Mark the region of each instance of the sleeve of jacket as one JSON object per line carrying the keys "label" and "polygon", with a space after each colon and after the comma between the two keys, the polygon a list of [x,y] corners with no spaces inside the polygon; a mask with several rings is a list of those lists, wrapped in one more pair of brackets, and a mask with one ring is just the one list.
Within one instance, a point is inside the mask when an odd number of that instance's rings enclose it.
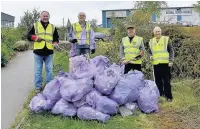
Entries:
{"label": "sleeve of jacket", "polygon": [[55,42],[59,43],[59,37],[58,32],[56,26],[53,34],[53,42]]}
{"label": "sleeve of jacket", "polygon": [[120,48],[120,58],[123,59],[125,58],[124,51],[124,47],[122,41],[122,40],[121,38],[120,45],[121,43]]}
{"label": "sleeve of jacket", "polygon": [[90,30],[90,47],[91,51],[92,49],[96,49],[95,35],[95,34],[92,28]]}
{"label": "sleeve of jacket", "polygon": [[174,62],[174,50],[170,39],[167,47],[167,51],[169,52],[169,62]]}
{"label": "sleeve of jacket", "polygon": [[29,31],[27,37],[27,38],[29,41],[33,41],[31,37],[33,36],[31,35],[35,35],[35,30],[34,25]]}
{"label": "sleeve of jacket", "polygon": [[147,52],[150,58],[152,55],[152,54],[150,46],[151,39],[150,38],[147,50]]}
{"label": "sleeve of jacket", "polygon": [[70,43],[74,38],[75,40],[75,32],[74,34],[73,23],[72,26],[68,29],[67,36]]}

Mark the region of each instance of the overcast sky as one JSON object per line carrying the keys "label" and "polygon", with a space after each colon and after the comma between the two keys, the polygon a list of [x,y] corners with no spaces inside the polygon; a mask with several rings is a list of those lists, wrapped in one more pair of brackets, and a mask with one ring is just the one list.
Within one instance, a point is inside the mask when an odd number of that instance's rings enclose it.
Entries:
{"label": "overcast sky", "polygon": [[[61,26],[63,22],[63,18],[65,18],[65,25],[67,22],[68,17],[72,23],[77,21],[77,16],[78,12],[83,11],[85,12],[87,16],[87,20],[96,19],[98,20],[98,24],[102,24],[102,10],[111,9],[128,9],[133,8],[135,2],[129,1],[85,1],[77,2],[79,1],[74,2],[66,1],[38,1],[1,1],[1,12],[2,12],[15,16],[15,26],[19,23],[21,15],[22,17],[24,13],[24,11],[28,10],[32,11],[34,7],[41,11],[45,10],[49,11],[51,16],[50,18],[50,22],[56,25]],[[191,5],[197,2],[195,1],[169,1],[168,3],[169,7],[176,7],[189,6],[193,6]]]}

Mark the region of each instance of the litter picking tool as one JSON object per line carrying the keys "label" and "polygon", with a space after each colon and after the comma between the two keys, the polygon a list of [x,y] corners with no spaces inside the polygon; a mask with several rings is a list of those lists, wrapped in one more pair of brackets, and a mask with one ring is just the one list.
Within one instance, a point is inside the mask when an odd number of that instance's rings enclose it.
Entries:
{"label": "litter picking tool", "polygon": [[128,116],[133,115],[133,112],[129,109],[123,105],[124,106],[120,106],[118,110],[119,110],[119,114],[120,113],[122,117],[124,117]]}
{"label": "litter picking tool", "polygon": [[[68,54],[69,54],[68,51],[67,51],[61,47],[60,48],[59,44],[68,44],[66,43],[59,43],[58,46],[57,45],[58,49],[59,49],[67,53]],[[41,39],[41,40],[46,42],[46,40],[45,39]]]}

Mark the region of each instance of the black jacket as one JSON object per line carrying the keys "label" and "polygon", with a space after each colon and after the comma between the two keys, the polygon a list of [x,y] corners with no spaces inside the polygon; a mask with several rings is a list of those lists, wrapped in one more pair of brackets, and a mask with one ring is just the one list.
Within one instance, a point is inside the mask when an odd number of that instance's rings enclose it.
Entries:
{"label": "black jacket", "polygon": [[[47,56],[53,54],[53,50],[49,50],[46,46],[46,43],[45,46],[43,49],[39,49],[32,51],[36,54],[42,56]],[[34,41],[31,39],[32,35],[35,35],[35,30],[34,25],[28,33],[27,38],[29,41]],[[53,42],[57,42],[58,44],[59,40],[59,36],[56,27],[55,30],[53,34]],[[49,23],[50,22],[46,23],[43,23],[45,22],[40,21],[45,30],[46,30],[47,26]]]}

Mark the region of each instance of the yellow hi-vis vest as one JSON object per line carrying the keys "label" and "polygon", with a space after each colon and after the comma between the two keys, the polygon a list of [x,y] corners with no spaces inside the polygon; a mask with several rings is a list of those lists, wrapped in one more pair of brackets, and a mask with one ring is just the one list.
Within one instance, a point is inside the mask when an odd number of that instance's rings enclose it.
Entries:
{"label": "yellow hi-vis vest", "polygon": [[149,44],[152,54],[153,59],[152,64],[155,65],[162,63],[169,63],[169,54],[167,50],[168,43],[169,39],[170,38],[166,36],[162,36],[159,41],[160,42],[157,42],[155,37],[151,39],[150,40]]}
{"label": "yellow hi-vis vest", "polygon": [[133,37],[131,44],[130,41],[129,37],[126,37],[122,38],[122,42],[124,47],[124,52],[126,61],[129,61],[133,64],[142,64],[142,59],[139,59],[135,61],[130,61],[131,60],[140,54],[140,50],[139,47],[140,47],[143,40],[143,38],[138,36],[134,36],[134,39]]}
{"label": "yellow hi-vis vest", "polygon": [[[81,38],[82,28],[80,24],[78,23],[80,22],[75,22],[77,23],[72,24],[73,29],[75,33],[76,38],[79,39]],[[86,37],[87,39],[86,42],[88,46],[90,43],[90,39],[89,41],[90,35],[90,26],[88,22],[86,22],[86,29],[85,27],[86,31]],[[84,38],[83,40],[85,40]]]}
{"label": "yellow hi-vis vest", "polygon": [[46,31],[44,28],[41,23],[42,22],[37,22],[34,24],[35,32],[36,36],[38,36],[46,41],[36,42],[34,42],[34,50],[37,49],[43,49],[45,47],[45,43],[46,45],[49,50],[53,50],[53,44],[52,46],[53,39],[53,35],[55,28],[52,24],[48,24],[47,29],[46,27]]}

